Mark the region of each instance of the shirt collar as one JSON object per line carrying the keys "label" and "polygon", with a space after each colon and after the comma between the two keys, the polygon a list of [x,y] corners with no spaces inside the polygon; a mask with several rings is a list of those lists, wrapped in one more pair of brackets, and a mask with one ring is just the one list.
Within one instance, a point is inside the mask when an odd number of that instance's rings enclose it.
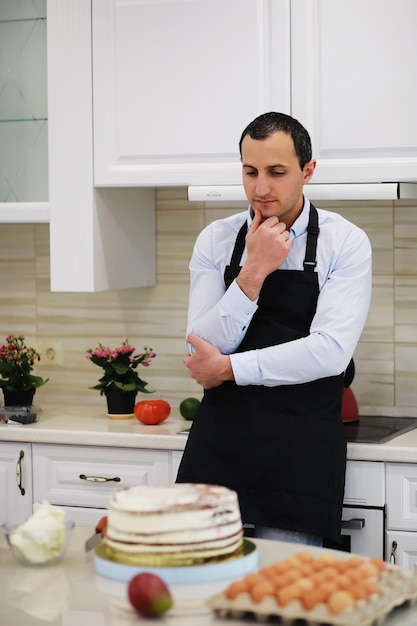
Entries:
{"label": "shirt collar", "polygon": [[291,227],[290,232],[293,239],[307,232],[308,224],[309,220],[310,206],[310,201],[304,195],[304,203],[302,211],[299,216]]}

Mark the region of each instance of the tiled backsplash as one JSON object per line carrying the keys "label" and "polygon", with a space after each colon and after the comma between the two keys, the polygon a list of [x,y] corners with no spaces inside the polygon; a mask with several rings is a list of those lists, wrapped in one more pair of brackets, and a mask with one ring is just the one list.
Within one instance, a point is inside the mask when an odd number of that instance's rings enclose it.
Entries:
{"label": "tiled backsplash", "polygon": [[[101,341],[107,345],[116,346],[127,337],[140,352],[144,345],[152,346],[157,355],[150,368],[141,372],[156,396],[167,399],[175,408],[186,395],[201,397],[200,387],[191,379],[183,363],[189,282],[188,264],[195,238],[205,224],[241,209],[234,205],[228,207],[187,202],[185,188],[162,188],[157,192],[157,283],[155,287],[88,294],[51,293],[49,289],[49,226],[42,224],[0,224],[0,342],[9,334],[24,334],[28,341],[51,338],[62,340],[63,366],[50,367],[43,362],[37,368],[38,375],[51,378],[49,382],[37,392],[36,402],[86,403],[104,407],[105,401],[96,391],[89,389],[101,375],[101,370],[84,358],[85,350]],[[339,212],[365,230],[369,235],[373,248],[373,297],[368,320],[355,354],[356,376],[352,386],[361,409],[417,414],[417,204],[410,201],[389,202],[317,202],[318,206]]]}

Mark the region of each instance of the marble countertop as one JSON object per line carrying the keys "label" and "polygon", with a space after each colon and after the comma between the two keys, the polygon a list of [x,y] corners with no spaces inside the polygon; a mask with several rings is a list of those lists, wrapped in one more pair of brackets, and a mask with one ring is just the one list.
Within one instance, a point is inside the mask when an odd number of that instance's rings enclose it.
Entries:
{"label": "marble countertop", "polygon": [[140,423],[135,417],[128,419],[114,419],[107,417],[106,413],[94,406],[67,406],[43,405],[38,414],[38,421],[32,424],[21,425],[9,424],[0,424],[0,441],[17,441],[21,442],[99,446],[112,447],[183,450],[187,439],[186,435],[177,435],[178,430],[190,427],[191,422],[185,420],[178,414],[172,413],[166,421],[161,424],[153,426]]}
{"label": "marble countertop", "polygon": [[[38,626],[43,623],[53,626],[133,626],[140,624],[155,624],[155,619],[141,618],[132,610],[126,598],[126,583],[100,576],[95,573],[93,555],[84,551],[84,542],[92,532],[93,528],[77,526],[74,530],[69,550],[61,563],[48,567],[26,567],[18,564],[13,560],[0,528],[0,624],[17,626]],[[225,588],[229,581],[218,581],[207,585],[195,584],[170,587],[174,600],[174,608],[159,621],[167,626],[248,626],[247,620],[216,617],[207,607],[205,599]],[[292,555],[300,550],[300,545],[273,541],[255,540],[258,551],[258,567],[263,566]],[[414,626],[417,622],[417,603],[409,607],[403,606],[392,611],[384,622],[384,626]],[[312,553],[319,554],[324,549],[308,547]]]}
{"label": "marble countertop", "polygon": [[[174,410],[166,421],[156,426],[144,425],[134,418],[128,419],[111,419],[101,410],[94,406],[72,406],[44,405],[38,413],[38,422],[26,425],[0,424],[0,441],[78,445],[147,449],[184,450],[187,436],[177,432],[188,427],[193,423],[185,420]],[[417,463],[417,428],[382,444],[348,443],[348,459],[391,462]]]}

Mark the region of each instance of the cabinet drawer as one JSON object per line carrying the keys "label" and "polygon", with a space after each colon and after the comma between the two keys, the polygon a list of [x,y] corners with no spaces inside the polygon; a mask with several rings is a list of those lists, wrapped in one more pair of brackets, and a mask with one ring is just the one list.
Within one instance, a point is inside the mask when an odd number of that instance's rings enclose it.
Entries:
{"label": "cabinet drawer", "polygon": [[417,465],[412,464],[388,463],[387,466],[387,529],[393,529],[408,530],[417,531]]}
{"label": "cabinet drawer", "polygon": [[81,446],[77,447],[60,445],[33,444],[33,469],[34,501],[46,500],[53,504],[94,508],[106,508],[111,494],[115,489],[138,484],[167,483],[169,479],[169,451],[151,450],[134,450],[130,449]]}

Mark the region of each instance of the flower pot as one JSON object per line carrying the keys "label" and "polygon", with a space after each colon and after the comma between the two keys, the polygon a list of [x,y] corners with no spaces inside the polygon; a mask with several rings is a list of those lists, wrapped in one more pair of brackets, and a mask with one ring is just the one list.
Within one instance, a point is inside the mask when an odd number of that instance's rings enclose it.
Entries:
{"label": "flower pot", "polygon": [[9,391],[3,388],[4,402],[5,406],[16,406],[14,407],[23,406],[29,406],[33,404],[33,399],[37,388],[33,388],[25,391]]}
{"label": "flower pot", "polygon": [[108,411],[107,414],[110,418],[117,419],[126,419],[134,417],[134,408],[136,401],[137,391],[124,392],[110,388],[105,391]]}

